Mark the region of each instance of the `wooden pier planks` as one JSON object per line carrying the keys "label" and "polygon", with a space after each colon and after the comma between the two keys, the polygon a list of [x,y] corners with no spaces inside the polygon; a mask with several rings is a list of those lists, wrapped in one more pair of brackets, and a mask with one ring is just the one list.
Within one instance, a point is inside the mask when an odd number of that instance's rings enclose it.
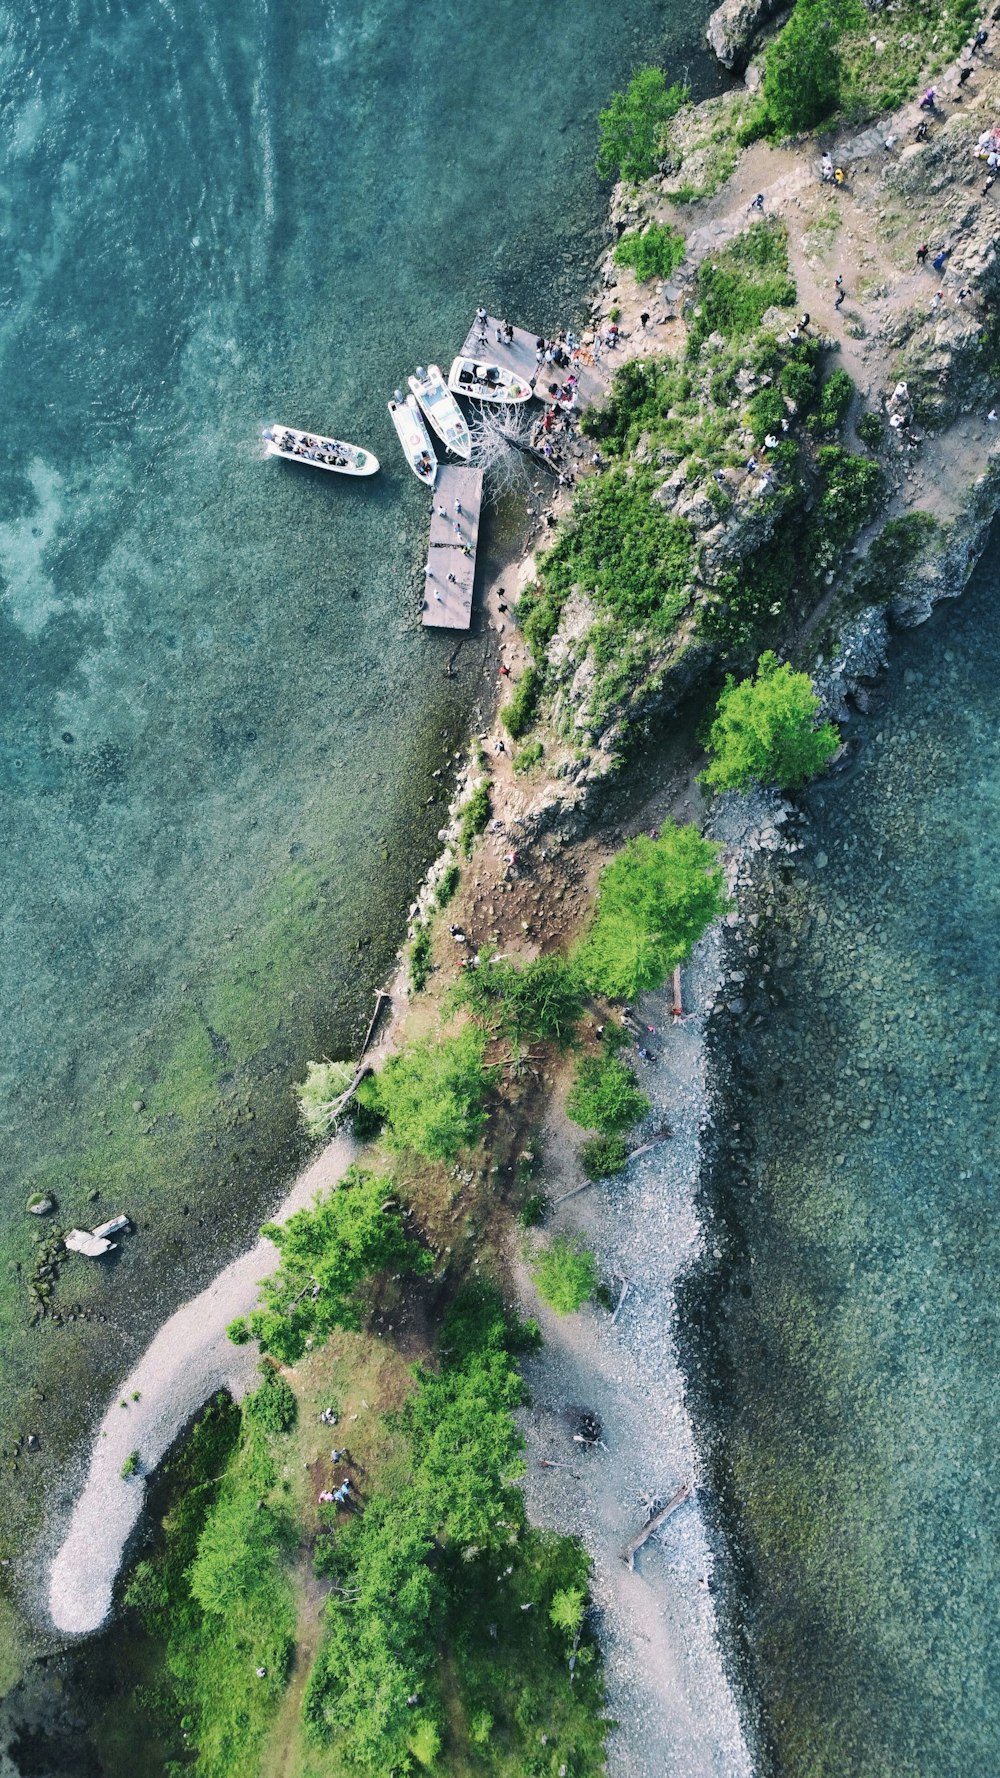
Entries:
{"label": "wooden pier planks", "polygon": [[[536,341],[539,336],[519,327],[513,327],[514,340],[511,346],[497,340],[496,336],[500,323],[498,318],[489,315],[485,324],[486,344],[481,343],[479,326],[474,320],[459,355],[475,358],[484,363],[494,363],[515,373],[527,382],[537,378],[536,393],[540,400],[546,399],[545,391],[548,383],[564,384],[569,370],[552,365],[538,364],[536,357]],[[609,386],[609,380],[599,365],[593,361],[590,346],[581,346],[581,359],[575,371],[578,377],[576,407],[578,411],[605,400]]]}
{"label": "wooden pier planks", "polygon": [[432,512],[426,569],[422,621],[425,626],[467,630],[470,624],[482,502],[483,471],[475,468],[441,465],[432,496]]}

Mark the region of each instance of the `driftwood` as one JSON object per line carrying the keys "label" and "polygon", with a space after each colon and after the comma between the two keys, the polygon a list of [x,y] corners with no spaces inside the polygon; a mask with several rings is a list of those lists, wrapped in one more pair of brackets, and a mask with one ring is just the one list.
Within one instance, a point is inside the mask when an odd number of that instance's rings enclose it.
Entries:
{"label": "driftwood", "polygon": [[577,1473],[572,1471],[569,1466],[556,1460],[546,1459],[541,1459],[539,1462],[539,1467],[550,1469],[558,1469],[563,1470],[570,1474],[573,1480],[581,1481],[581,1477]]}
{"label": "driftwood", "polygon": [[636,1554],[651,1536],[694,1491],[694,1481],[689,1481],[682,1486],[661,1509],[651,1516],[640,1532],[628,1545],[623,1553],[623,1558],[630,1569],[634,1569]]}
{"label": "driftwood", "polygon": [[672,984],[673,1000],[672,1013],[675,1018],[683,1017],[682,987],[680,966],[676,966],[673,972]]}
{"label": "driftwood", "polygon": [[[359,1053],[362,1058],[365,1054],[370,1043],[385,1003],[391,1001],[391,995],[385,990],[379,990],[376,996],[376,1002],[374,1011]],[[351,1093],[356,1089],[356,1085],[350,1089]]]}
{"label": "driftwood", "polygon": [[558,1204],[570,1198],[591,1187],[595,1182],[591,1180],[587,1180],[582,1183],[561,1194],[552,1200],[553,1205]]}
{"label": "driftwood", "polygon": [[627,1160],[635,1158],[662,1144],[672,1136],[672,1128],[665,1124],[649,1141],[628,1153]]}
{"label": "driftwood", "polygon": [[611,1326],[616,1323],[622,1308],[632,1287],[631,1281],[623,1279],[620,1295],[616,1306],[611,1317]]}

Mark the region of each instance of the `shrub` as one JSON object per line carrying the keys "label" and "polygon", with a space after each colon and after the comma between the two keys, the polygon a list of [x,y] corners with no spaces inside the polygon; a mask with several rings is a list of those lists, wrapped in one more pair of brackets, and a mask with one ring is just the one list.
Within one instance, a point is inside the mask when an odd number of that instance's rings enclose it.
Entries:
{"label": "shrub", "polygon": [[386,1123],[387,1139],[392,1147],[411,1150],[429,1160],[451,1162],[461,1150],[478,1140],[486,1121],[484,1102],[491,1081],[483,1062],[484,1039],[469,1027],[453,1036],[415,1043],[389,1059],[377,1081],[378,1102]]}
{"label": "shrub", "polygon": [[449,905],[457,890],[461,876],[460,866],[452,860],[443,871],[438,886],[435,899],[437,908],[442,911]]}
{"label": "shrub", "polygon": [[307,1341],[324,1339],[335,1328],[359,1328],[362,1320],[360,1293],[362,1285],[379,1272],[392,1269],[429,1270],[430,1257],[407,1236],[400,1210],[393,1202],[393,1187],[387,1179],[352,1167],[339,1186],[309,1209],[298,1210],[286,1223],[266,1225],[263,1231],[279,1248],[280,1262],[276,1272],[261,1284],[262,1305],[249,1315],[250,1333],[259,1340],[261,1348],[289,1364],[303,1354]]}
{"label": "shrub", "polygon": [[690,89],[680,84],[668,85],[662,71],[652,66],[637,70],[624,93],[614,93],[609,106],[598,115],[599,143],[596,166],[601,179],[617,176],[635,183],[656,172],[666,127],[687,101]]}
{"label": "shrub", "polygon": [[295,1394],[285,1378],[270,1365],[262,1366],[262,1381],[258,1388],[244,1399],[242,1412],[252,1421],[259,1425],[266,1433],[276,1436],[290,1432],[296,1423],[298,1406]]}
{"label": "shrub", "polygon": [[652,498],[656,480],[646,472],[629,476],[617,468],[601,476],[588,478],[575,496],[573,522],[566,527],[544,564],[545,585],[561,601],[575,584],[592,593],[599,608],[632,627],[647,626],[663,633],[689,601],[694,537],[687,522],[668,515]]}
{"label": "shrub", "polygon": [[140,1473],[140,1452],[136,1449],[131,1451],[124,1461],[120,1472],[122,1479],[128,1479]]}
{"label": "shrub", "polygon": [[881,418],[874,412],[870,410],[862,414],[858,421],[856,429],[859,438],[869,449],[876,450],[880,447],[884,437],[884,427]]}
{"label": "shrub", "polygon": [[817,375],[815,367],[811,363],[797,359],[793,359],[781,368],[779,380],[782,393],[795,403],[797,409],[804,410],[811,404],[815,394]]}
{"label": "shrub", "polygon": [[527,743],[517,751],[513,758],[513,769],[516,773],[525,774],[541,761],[544,751],[543,744],[538,740]]}
{"label": "shrub", "polygon": [[229,1323],[226,1330],[228,1339],[235,1345],[242,1345],[248,1343],[252,1337],[247,1318],[242,1315]]}
{"label": "shrub", "polygon": [[565,1236],[557,1236],[551,1244],[538,1250],[531,1261],[531,1271],[539,1293],[543,1300],[560,1315],[576,1312],[593,1293],[597,1280],[594,1254]]}
{"label": "shrub", "polygon": [[829,434],[836,432],[842,424],[855,394],[855,386],[851,377],[845,370],[837,369],[821,386],[815,423],[820,431]]}
{"label": "shrub", "polygon": [[524,590],[516,608],[516,616],[536,663],[541,664],[544,660],[547,647],[557,630],[559,618],[559,604],[536,583]]}
{"label": "shrub", "polygon": [[553,1597],[549,1613],[550,1621],[570,1638],[574,1637],[582,1622],[586,1604],[586,1592],[581,1588],[567,1588],[556,1592]]}
{"label": "shrub", "polygon": [[580,964],[586,981],[597,992],[625,1000],[661,985],[675,966],[685,961],[709,924],[726,906],[722,873],[717,861],[717,847],[702,838],[694,826],[678,826],[668,820],[656,841],[642,835],[628,843],[602,874],[598,890],[596,915],[590,932],[580,950]]}
{"label": "shrub", "polygon": [[579,1157],[586,1176],[593,1180],[609,1178],[621,1172],[628,1158],[628,1150],[621,1136],[599,1136],[590,1139],[581,1146]]}
{"label": "shrub", "polygon": [[798,0],[791,18],[766,51],[763,87],[763,96],[772,132],[783,136],[813,129],[836,109],[840,97],[842,70],[837,44],[849,0]]}
{"label": "shrub", "polygon": [[348,1062],[309,1062],[305,1081],[295,1088],[299,1101],[302,1119],[311,1138],[320,1140],[329,1134],[337,1118],[336,1106],[351,1082],[355,1070]]}
{"label": "shrub", "polygon": [[617,243],[614,252],[614,262],[620,266],[632,267],[639,282],[669,278],[685,259],[685,240],[683,234],[674,227],[653,222],[641,231],[632,231],[623,235]]}
{"label": "shrub", "polygon": [[744,788],[754,781],[794,790],[827,763],[839,744],[839,732],[834,724],[815,725],[820,702],[806,673],[795,673],[787,663],[780,666],[772,651],[759,658],[756,677],[738,682],[730,675],[719,698],[709,737],[710,763],[701,778],[717,789]]}
{"label": "shrub", "polygon": [[937,529],[937,523],[930,514],[917,510],[888,522],[869,547],[863,567],[856,583],[858,590],[865,596],[885,596],[886,589],[894,587],[904,573],[920,556]]}
{"label": "shrub", "polygon": [[513,695],[501,711],[501,721],[511,738],[517,740],[526,732],[532,722],[540,684],[540,675],[537,667],[531,665],[523,672],[514,688]]}
{"label": "shrub", "polygon": [[475,837],[484,831],[489,820],[491,811],[491,798],[489,782],[483,778],[472,792],[460,814],[459,841],[462,852],[468,858],[471,854]]}
{"label": "shrub", "polygon": [[429,927],[422,922],[418,922],[415,928],[414,938],[410,947],[408,961],[411,986],[415,993],[423,992],[430,975],[432,966],[432,939]]}
{"label": "shrub", "polygon": [[573,1121],[585,1128],[599,1131],[604,1137],[619,1135],[646,1116],[650,1108],[650,1099],[639,1090],[634,1072],[620,1057],[613,1055],[594,1055],[581,1058],[566,1104],[567,1113]]}
{"label": "shrub", "polygon": [[532,1192],[525,1200],[520,1210],[518,1219],[522,1227],[529,1228],[537,1226],[544,1220],[548,1207],[547,1198],[543,1192]]}
{"label": "shrub", "polygon": [[582,1012],[582,995],[578,973],[559,956],[544,956],[520,967],[506,958],[486,957],[477,968],[464,971],[455,989],[457,1003],[468,1007],[476,1020],[497,1035],[501,1033],[513,1039],[528,1037],[567,1043]]}
{"label": "shrub", "polygon": [[825,487],[819,501],[818,516],[823,539],[832,547],[842,547],[876,514],[884,485],[884,477],[881,468],[869,459],[852,453],[836,445],[822,446],[817,453],[817,462]]}
{"label": "shrub", "polygon": [[780,390],[772,386],[759,392],[748,404],[748,416],[755,443],[760,446],[767,435],[776,433],[780,435],[781,421],[787,417],[785,402]]}

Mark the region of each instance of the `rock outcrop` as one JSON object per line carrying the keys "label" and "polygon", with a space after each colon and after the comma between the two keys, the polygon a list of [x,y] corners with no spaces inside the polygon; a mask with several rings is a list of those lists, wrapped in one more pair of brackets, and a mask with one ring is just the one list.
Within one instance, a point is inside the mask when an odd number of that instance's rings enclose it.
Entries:
{"label": "rock outcrop", "polygon": [[723,66],[732,71],[743,71],[750,59],[752,48],[762,29],[781,8],[785,0],[722,0],[722,4],[711,15],[706,32],[709,44]]}

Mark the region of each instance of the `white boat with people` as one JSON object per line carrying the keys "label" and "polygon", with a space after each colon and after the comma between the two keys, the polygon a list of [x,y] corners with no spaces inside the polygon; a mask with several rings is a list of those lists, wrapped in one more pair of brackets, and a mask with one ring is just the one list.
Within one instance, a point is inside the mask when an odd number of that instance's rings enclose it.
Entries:
{"label": "white boat with people", "polygon": [[408,377],[408,384],[431,427],[441,441],[456,455],[466,460],[471,457],[471,437],[468,425],[438,366],[432,364],[425,367],[417,366],[416,375]]}
{"label": "white boat with people", "polygon": [[500,405],[512,405],[528,401],[534,392],[530,384],[516,374],[497,365],[469,357],[460,356],[455,358],[449,371],[448,386],[452,392],[473,399]]}
{"label": "white boat with people", "polygon": [[381,467],[375,455],[357,445],[275,423],[262,429],[266,453],[340,474],[363,477],[373,475]]}
{"label": "white boat with people", "polygon": [[415,475],[428,486],[433,487],[437,475],[438,463],[416,398],[412,393],[404,399],[402,391],[397,389],[388,403],[388,409],[408,462]]}

